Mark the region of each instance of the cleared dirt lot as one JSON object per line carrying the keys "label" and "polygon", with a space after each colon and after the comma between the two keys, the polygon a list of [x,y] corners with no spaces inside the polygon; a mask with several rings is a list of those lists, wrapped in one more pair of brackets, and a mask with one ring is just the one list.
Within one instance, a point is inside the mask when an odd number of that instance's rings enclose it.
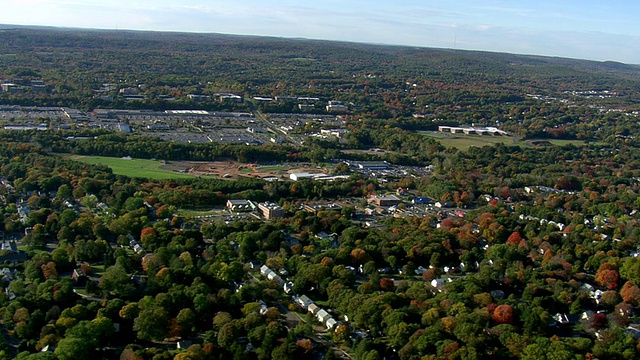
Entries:
{"label": "cleared dirt lot", "polygon": [[229,161],[198,162],[180,161],[170,161],[160,167],[163,169],[182,172],[190,174],[204,176],[212,176],[221,178],[234,179],[241,177],[264,178],[273,178],[288,179],[290,173],[299,172],[326,173],[326,169],[316,167],[310,164],[287,164],[264,166],[253,164],[245,164],[229,160]]}

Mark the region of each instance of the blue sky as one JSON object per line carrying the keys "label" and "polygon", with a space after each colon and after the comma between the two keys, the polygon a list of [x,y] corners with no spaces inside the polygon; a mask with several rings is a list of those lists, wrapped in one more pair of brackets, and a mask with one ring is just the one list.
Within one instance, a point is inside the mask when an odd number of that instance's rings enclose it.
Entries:
{"label": "blue sky", "polygon": [[640,0],[581,1],[567,0],[510,1],[498,0],[434,0],[356,1],[318,0],[314,1],[234,0],[170,0],[0,0],[0,24],[41,25],[118,29],[161,30],[280,36],[434,47],[506,52],[557,56],[598,60],[613,60],[628,63],[640,64],[640,22],[636,20],[640,12]]}

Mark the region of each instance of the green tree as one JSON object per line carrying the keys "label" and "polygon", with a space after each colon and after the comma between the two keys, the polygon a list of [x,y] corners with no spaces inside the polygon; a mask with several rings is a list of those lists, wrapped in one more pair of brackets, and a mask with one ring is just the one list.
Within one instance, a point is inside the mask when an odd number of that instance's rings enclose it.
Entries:
{"label": "green tree", "polygon": [[120,297],[129,297],[135,290],[134,286],[131,282],[131,280],[125,269],[120,265],[117,264],[108,268],[100,279],[100,286],[104,291],[112,293]]}

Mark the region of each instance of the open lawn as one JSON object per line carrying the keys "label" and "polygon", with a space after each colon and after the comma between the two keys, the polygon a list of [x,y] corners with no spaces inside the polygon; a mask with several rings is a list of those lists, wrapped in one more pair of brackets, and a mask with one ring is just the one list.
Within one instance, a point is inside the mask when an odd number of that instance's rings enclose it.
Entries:
{"label": "open lawn", "polygon": [[461,150],[465,150],[473,146],[478,147],[482,147],[488,145],[492,145],[500,143],[507,145],[514,144],[515,139],[513,137],[505,136],[487,136],[477,135],[455,134],[444,134],[439,132],[427,131],[420,131],[421,134],[437,139],[444,147],[453,147]]}
{"label": "open lawn", "polygon": [[[558,146],[562,146],[566,145],[571,144],[577,147],[583,146],[589,143],[587,141],[579,140],[559,140],[555,139],[553,140],[547,140],[552,144]],[[604,143],[598,142],[591,142],[592,144],[596,144],[600,145]]]}
{"label": "open lawn", "polygon": [[112,169],[113,173],[117,175],[125,175],[131,177],[147,178],[156,180],[169,179],[192,178],[195,176],[189,174],[181,173],[161,168],[164,164],[160,161],[143,159],[131,159],[107,157],[95,156],[86,156],[74,155],[69,157],[71,159],[91,164],[100,164],[105,165]]}
{"label": "open lawn", "polygon": [[267,171],[282,171],[286,170],[286,167],[284,166],[280,166],[274,165],[276,166],[261,166],[257,168],[261,171],[269,172]]}
{"label": "open lawn", "polygon": [[196,217],[201,216],[220,215],[224,213],[224,209],[179,209],[178,211],[178,215],[184,217]]}

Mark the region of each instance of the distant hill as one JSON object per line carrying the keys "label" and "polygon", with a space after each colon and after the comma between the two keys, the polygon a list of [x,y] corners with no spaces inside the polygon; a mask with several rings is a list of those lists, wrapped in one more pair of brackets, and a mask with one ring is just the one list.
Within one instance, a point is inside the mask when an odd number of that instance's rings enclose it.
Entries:
{"label": "distant hill", "polygon": [[[604,89],[622,93],[637,93],[640,83],[640,66],[619,63],[503,53],[367,44],[360,43],[204,33],[194,33],[77,29],[1,25],[0,53],[12,56],[0,56],[0,79],[27,74],[56,83],[58,92],[76,92],[75,97],[92,96],[92,90],[107,82],[132,82],[157,87],[185,87],[185,91],[202,91],[208,83],[215,89],[272,95],[296,93],[317,96],[330,96],[342,92],[362,91],[367,85],[382,90],[399,90],[408,81],[427,82],[426,87],[451,86],[479,91],[487,89],[522,96],[528,93],[554,94],[563,91]],[[370,76],[355,85],[353,78]],[[495,99],[507,99],[509,95],[500,95]]]}

